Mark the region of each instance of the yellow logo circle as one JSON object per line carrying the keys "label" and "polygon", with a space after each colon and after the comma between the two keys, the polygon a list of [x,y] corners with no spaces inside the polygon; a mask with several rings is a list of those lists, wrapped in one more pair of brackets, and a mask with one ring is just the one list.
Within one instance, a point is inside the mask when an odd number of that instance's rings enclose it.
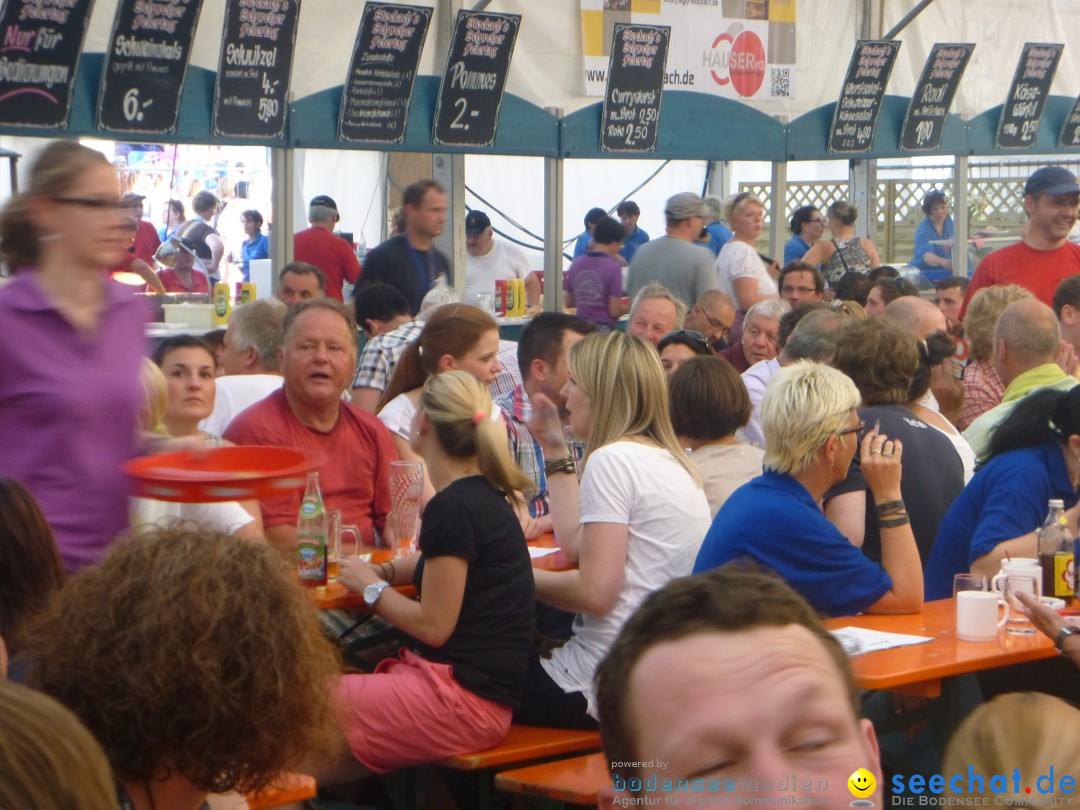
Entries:
{"label": "yellow logo circle", "polygon": [[860,768],[849,777],[848,784],[849,791],[855,798],[864,798],[873,794],[876,787],[876,781],[874,775],[868,770],[864,768]]}

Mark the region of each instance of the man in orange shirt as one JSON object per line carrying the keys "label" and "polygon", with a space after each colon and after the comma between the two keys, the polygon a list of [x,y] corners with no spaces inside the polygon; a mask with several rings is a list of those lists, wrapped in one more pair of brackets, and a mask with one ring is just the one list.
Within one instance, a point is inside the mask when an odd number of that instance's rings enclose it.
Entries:
{"label": "man in orange shirt", "polygon": [[1052,305],[1054,291],[1062,280],[1080,271],[1080,245],[1068,241],[1069,233],[1076,223],[1080,201],[1080,184],[1071,172],[1061,166],[1048,166],[1036,170],[1028,179],[1024,189],[1024,208],[1028,218],[1028,224],[1019,243],[995,251],[984,258],[975,272],[968,287],[960,316],[962,320],[972,296],[981,288],[996,285],[1017,284],[1029,290],[1046,305]]}

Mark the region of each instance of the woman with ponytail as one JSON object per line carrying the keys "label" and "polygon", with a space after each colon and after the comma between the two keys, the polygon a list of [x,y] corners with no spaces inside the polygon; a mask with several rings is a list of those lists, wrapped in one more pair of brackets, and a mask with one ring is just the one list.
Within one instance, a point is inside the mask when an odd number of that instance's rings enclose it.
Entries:
{"label": "woman with ponytail", "polygon": [[[529,655],[534,624],[533,577],[526,542],[511,502],[530,482],[510,457],[504,426],[492,419],[493,405],[486,387],[468,372],[452,370],[430,376],[424,384],[410,431],[410,447],[424,459],[436,493],[424,508],[417,555],[373,565],[349,558],[342,560],[341,581],[352,590],[361,591],[368,606],[408,636],[399,657],[382,661],[371,675],[344,675],[337,692],[342,730],[353,758],[366,769],[378,773],[492,746],[505,736],[518,701]],[[388,586],[415,583],[420,600],[405,597]],[[327,779],[356,776],[356,762],[347,762]]]}
{"label": "woman with ponytail", "polygon": [[[410,430],[424,383],[431,376],[449,370],[463,370],[475,376],[485,386],[489,386],[502,369],[497,356],[499,348],[498,326],[491,316],[479,308],[461,304],[446,304],[430,313],[417,340],[409,344],[395,368],[394,373],[377,406],[376,413],[393,435],[400,460],[420,460],[411,447]],[[424,503],[432,495],[429,479],[425,472]]]}
{"label": "woman with ponytail", "polygon": [[130,241],[127,213],[121,208],[118,179],[111,163],[100,153],[72,141],[58,141],[45,148],[31,168],[27,191],[14,195],[0,214],[0,253],[14,277],[0,291],[0,475],[19,479],[37,499],[54,531],[65,569],[73,573],[97,561],[127,524],[129,482],[120,467],[135,454],[140,396],[139,365],[145,350],[144,328],[148,313],[131,291],[108,279],[105,269],[119,264]]}
{"label": "woman with ponytail", "polygon": [[988,460],[954,502],[942,522],[925,574],[926,600],[950,597],[954,573],[970,572],[990,576],[998,572],[1005,557],[1035,557],[1037,553],[1036,534],[1046,516],[1050,499],[1063,499],[1071,531],[1076,535],[1080,476],[1080,386],[1067,391],[1047,389],[1031,393],[1024,397],[992,435]]}

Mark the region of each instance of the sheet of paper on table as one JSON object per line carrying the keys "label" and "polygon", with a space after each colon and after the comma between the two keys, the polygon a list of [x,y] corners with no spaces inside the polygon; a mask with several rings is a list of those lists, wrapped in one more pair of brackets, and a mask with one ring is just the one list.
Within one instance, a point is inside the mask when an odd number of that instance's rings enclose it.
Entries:
{"label": "sheet of paper on table", "polygon": [[530,545],[529,550],[530,557],[534,559],[542,557],[560,550],[559,548],[534,547]]}
{"label": "sheet of paper on table", "polygon": [[850,626],[831,631],[832,635],[840,642],[844,649],[850,656],[897,647],[925,643],[933,638],[906,634],[891,633]]}

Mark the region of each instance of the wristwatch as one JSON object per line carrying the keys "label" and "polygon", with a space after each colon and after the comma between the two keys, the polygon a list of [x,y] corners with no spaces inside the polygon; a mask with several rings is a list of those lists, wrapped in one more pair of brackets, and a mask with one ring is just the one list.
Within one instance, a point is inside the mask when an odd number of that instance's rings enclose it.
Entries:
{"label": "wristwatch", "polygon": [[363,596],[365,604],[369,607],[374,607],[381,597],[382,593],[386,588],[390,587],[390,583],[381,580],[366,586],[363,591]]}
{"label": "wristwatch", "polygon": [[1053,643],[1055,648],[1060,654],[1065,655],[1063,646],[1068,637],[1073,635],[1080,634],[1080,627],[1072,625],[1064,625],[1055,636]]}

